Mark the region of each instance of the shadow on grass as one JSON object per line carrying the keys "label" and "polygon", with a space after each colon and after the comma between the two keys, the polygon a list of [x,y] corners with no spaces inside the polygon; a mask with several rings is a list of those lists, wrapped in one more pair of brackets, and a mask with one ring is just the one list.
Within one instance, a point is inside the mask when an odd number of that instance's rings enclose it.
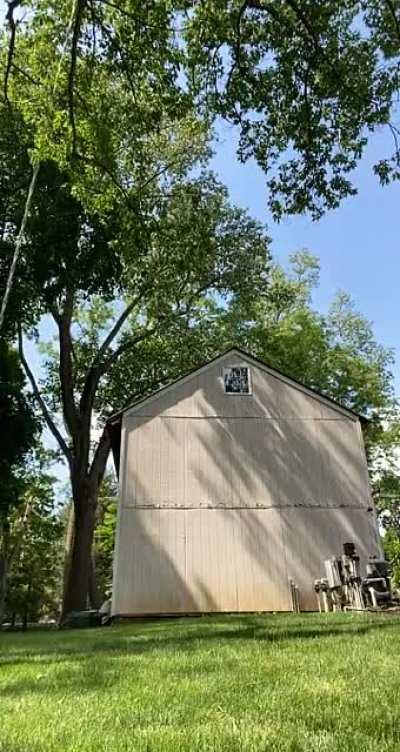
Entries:
{"label": "shadow on grass", "polygon": [[[255,639],[260,642],[278,642],[295,639],[313,639],[362,635],[375,630],[400,628],[400,618],[384,620],[376,620],[351,622],[349,616],[334,624],[335,615],[325,618],[325,615],[303,619],[289,616],[294,621],[289,625],[280,623],[278,618],[276,622],[262,616],[244,617],[234,615],[225,617],[205,617],[197,619],[195,623],[191,620],[169,618],[158,621],[142,619],[108,628],[85,630],[54,631],[46,634],[42,633],[43,641],[38,642],[39,632],[31,635],[21,633],[25,639],[14,653],[8,651],[4,654],[0,653],[0,665],[23,662],[32,659],[40,663],[54,653],[58,662],[63,655],[68,659],[95,653],[143,653],[157,649],[176,649],[189,647],[193,645],[196,649],[198,641],[249,640]],[[4,633],[4,646],[8,636]]]}
{"label": "shadow on grass", "polygon": [[76,690],[80,692],[104,689],[119,680],[115,660],[131,656],[191,652],[201,649],[211,644],[223,646],[236,641],[256,642],[260,644],[282,643],[297,640],[319,640],[346,639],[382,630],[399,629],[400,623],[399,619],[351,622],[349,617],[336,622],[332,618],[321,616],[291,617],[283,624],[279,617],[230,617],[207,617],[190,621],[170,619],[157,622],[142,620],[129,625],[102,630],[59,632],[43,634],[36,633],[20,640],[14,639],[13,650],[0,654],[0,670],[24,665],[28,669],[37,668],[37,677],[25,677],[2,688],[2,695],[21,695],[27,692],[50,693],[55,690]]}

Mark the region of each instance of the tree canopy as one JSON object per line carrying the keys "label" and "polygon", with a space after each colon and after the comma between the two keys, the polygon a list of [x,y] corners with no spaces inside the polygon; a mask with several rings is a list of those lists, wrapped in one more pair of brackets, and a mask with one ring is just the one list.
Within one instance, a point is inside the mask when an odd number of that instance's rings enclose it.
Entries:
{"label": "tree canopy", "polygon": [[123,207],[146,227],[156,194],[207,157],[212,141],[212,125],[221,117],[233,123],[239,134],[238,159],[254,158],[266,174],[268,204],[276,219],[287,213],[310,212],[314,219],[355,191],[352,171],[362,156],[370,135],[385,125],[393,138],[393,153],[383,154],[373,169],[382,183],[400,177],[396,100],[399,89],[400,10],[392,0],[366,0],[362,2],[307,0],[249,0],[191,1],[152,0],[144,5],[137,0],[59,0],[15,0],[9,2],[3,48],[3,91],[5,107],[17,114],[30,134],[29,157],[33,172],[25,190],[25,200],[12,247],[13,251],[0,318],[4,313],[25,235],[25,225],[42,165],[52,161],[67,175],[73,196],[79,198],[84,210],[103,216]]}
{"label": "tree canopy", "polygon": [[[18,108],[34,133],[33,161],[52,159],[72,173],[74,185],[84,202],[101,208],[123,195],[126,187],[134,185],[137,207],[148,190],[153,190],[155,176],[168,172],[170,161],[192,160],[196,140],[219,115],[235,124],[240,134],[239,159],[254,157],[267,175],[269,205],[275,215],[309,211],[316,217],[355,191],[351,173],[363,153],[370,135],[384,124],[393,136],[393,152],[380,158],[374,169],[381,182],[399,178],[398,128],[396,124],[396,98],[399,88],[400,21],[398,4],[390,0],[337,0],[227,0],[194,2],[190,0],[152,0],[144,5],[136,0],[122,0],[116,4],[105,0],[19,0],[9,3],[8,34],[3,53],[4,97]],[[21,21],[17,10],[30,9]]]}

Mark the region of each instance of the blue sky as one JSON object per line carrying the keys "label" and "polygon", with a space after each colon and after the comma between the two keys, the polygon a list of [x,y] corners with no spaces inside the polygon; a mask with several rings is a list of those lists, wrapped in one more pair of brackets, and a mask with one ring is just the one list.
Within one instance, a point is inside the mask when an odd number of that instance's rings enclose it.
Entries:
{"label": "blue sky", "polygon": [[396,361],[395,375],[397,392],[400,392],[400,335],[398,319],[399,308],[400,258],[399,249],[400,187],[399,182],[382,188],[372,172],[372,164],[390,153],[392,146],[390,135],[384,131],[375,136],[354,175],[354,180],[359,195],[348,199],[336,210],[330,212],[317,222],[303,216],[287,218],[279,224],[274,223],[268,210],[264,175],[255,163],[239,164],[235,154],[235,131],[229,125],[222,125],[219,132],[220,140],[213,162],[214,169],[229,189],[232,201],[249,209],[250,214],[267,224],[275,258],[284,265],[290,253],[300,248],[306,248],[319,257],[321,262],[320,288],[314,298],[314,305],[323,312],[338,289],[349,292],[359,310],[372,322],[376,338],[381,344],[395,349]]}

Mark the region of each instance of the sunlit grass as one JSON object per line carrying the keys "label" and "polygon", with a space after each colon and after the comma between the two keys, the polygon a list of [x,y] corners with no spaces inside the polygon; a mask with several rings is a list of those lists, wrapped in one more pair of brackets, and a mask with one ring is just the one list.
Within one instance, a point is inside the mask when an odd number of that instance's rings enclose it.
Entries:
{"label": "sunlit grass", "polygon": [[400,749],[400,621],[396,617],[357,615],[307,615],[234,616],[140,622],[93,630],[5,633],[0,636],[0,752],[109,752],[130,751],[151,752],[183,750],[266,751],[386,752]]}

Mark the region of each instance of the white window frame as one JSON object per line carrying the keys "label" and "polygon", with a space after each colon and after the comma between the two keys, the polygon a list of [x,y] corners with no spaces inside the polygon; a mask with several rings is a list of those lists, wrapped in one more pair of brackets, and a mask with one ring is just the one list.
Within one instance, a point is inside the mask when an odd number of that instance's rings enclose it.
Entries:
{"label": "white window frame", "polygon": [[[243,397],[252,396],[252,390],[251,371],[250,367],[246,364],[233,364],[228,366],[223,366],[222,371],[222,384],[224,393],[226,396],[239,397]],[[227,372],[234,368],[237,369],[246,369],[248,376],[248,392],[230,392],[226,391],[225,381],[225,377]]]}

